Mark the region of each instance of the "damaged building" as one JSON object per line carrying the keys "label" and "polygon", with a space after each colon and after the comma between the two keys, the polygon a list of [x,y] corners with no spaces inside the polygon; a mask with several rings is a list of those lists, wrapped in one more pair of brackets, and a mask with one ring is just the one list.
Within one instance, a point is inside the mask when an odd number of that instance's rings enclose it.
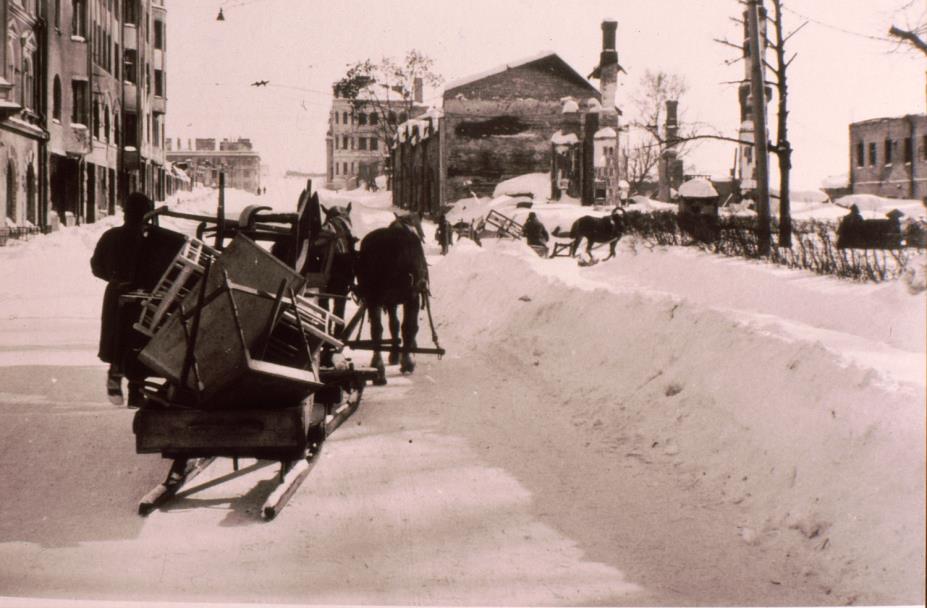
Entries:
{"label": "damaged building", "polygon": [[443,94],[443,110],[433,110],[400,126],[391,148],[394,205],[430,214],[437,213],[444,203],[475,195],[489,196],[499,182],[528,173],[552,173],[552,199],[568,193],[592,204],[599,182],[600,198],[604,198],[609,168],[617,178],[617,162],[611,159],[617,151],[618,113],[614,100],[619,67],[615,47],[616,21],[603,22],[603,49],[600,62],[591,76],[599,79],[601,86],[597,88],[554,52],[544,52],[449,84]]}

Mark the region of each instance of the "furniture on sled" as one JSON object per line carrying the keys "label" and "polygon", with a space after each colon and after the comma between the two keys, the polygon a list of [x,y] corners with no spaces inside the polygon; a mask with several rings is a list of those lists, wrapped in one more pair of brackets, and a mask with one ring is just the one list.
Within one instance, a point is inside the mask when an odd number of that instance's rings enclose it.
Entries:
{"label": "furniture on sled", "polygon": [[[186,239],[145,301],[135,329],[149,338],[137,358],[163,381],[146,383],[145,400],[133,421],[137,453],[159,453],[173,461],[166,479],[141,500],[138,513],[145,515],[178,493],[217,457],[232,457],[236,471],[240,457],[279,461],[279,483],[263,504],[262,515],[268,520],[276,515],[305,478],[318,455],[325,438],[357,409],[367,379],[374,377],[374,370],[349,367],[338,369],[320,367],[322,348],[343,349],[343,343],[335,337],[344,321],[318,305],[312,293],[306,290],[307,279],[255,242],[252,236],[277,242],[313,225],[304,218],[311,203],[305,200],[296,214],[273,216],[278,223],[285,219],[292,226],[228,224],[209,218],[160,210],[160,214],[212,222],[217,246],[211,247],[196,239]],[[292,247],[293,263],[301,247]]]}

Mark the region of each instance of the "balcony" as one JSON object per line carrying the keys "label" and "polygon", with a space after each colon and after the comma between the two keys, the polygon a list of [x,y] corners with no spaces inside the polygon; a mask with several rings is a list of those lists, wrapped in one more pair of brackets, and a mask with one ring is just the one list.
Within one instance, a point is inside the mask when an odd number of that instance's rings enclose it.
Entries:
{"label": "balcony", "polygon": [[151,96],[151,104],[150,108],[152,112],[164,114],[166,111],[166,98],[156,95]]}
{"label": "balcony", "polygon": [[127,110],[135,111],[138,107],[138,87],[133,83],[124,80],[123,85],[124,98],[123,101],[123,107]]}
{"label": "balcony", "polygon": [[138,50],[138,30],[136,26],[132,24],[123,24],[123,45],[125,49],[134,50]]}

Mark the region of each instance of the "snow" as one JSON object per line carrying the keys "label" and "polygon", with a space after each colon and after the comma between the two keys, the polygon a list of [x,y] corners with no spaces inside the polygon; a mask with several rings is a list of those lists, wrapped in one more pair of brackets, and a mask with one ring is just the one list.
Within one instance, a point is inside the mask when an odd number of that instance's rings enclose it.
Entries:
{"label": "snow", "polygon": [[[357,422],[334,434],[315,470],[276,523],[253,526],[256,483],[266,485],[275,472],[260,463],[243,463],[244,473],[219,468],[211,476],[227,481],[178,500],[177,507],[141,520],[132,511],[133,492],[160,481],[162,462],[133,454],[130,413],[106,405],[101,394],[103,366],[94,358],[103,283],[90,275],[88,259],[102,231],[122,221],[118,216],[0,248],[0,401],[7,458],[0,466],[0,491],[11,497],[0,526],[0,584],[5,595],[267,601],[343,604],[522,605],[563,604],[718,605],[924,604],[926,292],[911,295],[905,283],[858,284],[690,249],[650,247],[626,236],[615,259],[584,268],[569,258],[541,259],[521,241],[456,241],[447,256],[439,256],[426,225],[435,320],[448,356],[441,361],[420,359],[421,369],[408,379],[391,375],[388,387],[367,389]],[[389,192],[319,191],[325,205],[353,203],[352,222],[360,235],[393,219]],[[524,220],[515,195],[541,185],[537,175],[511,180],[491,198],[459,200],[451,213],[477,214],[496,207]],[[304,181],[273,183],[264,197],[230,190],[225,201],[228,218],[254,203],[292,212]],[[550,230],[583,215],[608,213],[564,202],[541,204],[532,208]],[[213,213],[216,192],[200,189],[170,201],[170,206],[191,213]],[[192,232],[195,222],[166,219],[161,225]],[[654,200],[634,198],[640,208],[663,208]],[[359,562],[350,580],[344,583],[344,566]],[[227,499],[229,484],[242,495]]]}
{"label": "snow", "polygon": [[549,199],[551,187],[550,182],[550,175],[547,173],[533,173],[516,177],[501,182],[494,188],[493,197],[504,195],[530,194],[535,202],[543,202]]}
{"label": "snow", "polygon": [[679,189],[679,196],[687,198],[708,198],[717,197],[718,193],[707,179],[701,178],[694,178],[682,184]]}
{"label": "snow", "polygon": [[563,102],[562,113],[566,114],[579,112],[579,105],[573,98],[568,98]]}
{"label": "snow", "polygon": [[605,127],[598,130],[594,135],[594,139],[613,139],[617,137],[617,133],[614,128],[609,127]]}
{"label": "snow", "polygon": [[884,219],[887,213],[896,209],[900,211],[908,218],[921,219],[927,219],[927,208],[922,201],[915,199],[895,199],[867,194],[851,194],[836,199],[833,203],[848,210],[853,204],[857,206],[865,219]]}
{"label": "snow", "polygon": [[[486,351],[536,362],[539,375],[557,379],[551,401],[561,402],[572,420],[600,421],[574,430],[570,440],[581,441],[598,434],[621,443],[621,453],[651,454],[674,467],[692,483],[707,484],[720,500],[738,504],[741,519],[728,522],[728,533],[784,555],[815,554],[814,575],[835,577],[884,598],[905,589],[911,599],[921,598],[924,573],[924,498],[925,298],[910,296],[899,283],[880,286],[851,284],[747,261],[721,258],[686,249],[647,249],[624,240],[617,259],[583,269],[569,259],[542,260],[521,243],[484,241],[484,248],[456,248],[435,270],[435,305],[451,320],[454,341],[467,349],[463,356]],[[471,315],[473,310],[492,311],[491,317]]]}
{"label": "snow", "polygon": [[579,140],[576,134],[570,133],[565,134],[560,129],[551,136],[551,143],[555,145],[574,145],[579,143]]}

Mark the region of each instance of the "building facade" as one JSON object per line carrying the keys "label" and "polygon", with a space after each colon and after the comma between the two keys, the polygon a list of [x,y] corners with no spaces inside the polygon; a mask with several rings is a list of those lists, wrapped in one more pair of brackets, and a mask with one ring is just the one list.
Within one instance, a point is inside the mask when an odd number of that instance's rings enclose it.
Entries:
{"label": "building facade", "polygon": [[164,119],[166,111],[166,11],[163,0],[3,0],[0,11],[6,37],[0,56],[4,68],[0,84],[0,170],[6,184],[0,216],[20,224],[25,222],[47,230],[57,225],[90,222],[113,212],[129,191],[140,190],[156,200],[164,200],[168,180],[182,178],[164,165]]}
{"label": "building facade", "polygon": [[499,181],[530,173],[549,173],[551,180],[551,199],[569,196],[580,198],[584,204],[617,199],[619,181],[618,142],[620,112],[615,104],[617,77],[621,70],[615,45],[616,21],[602,23],[603,45],[599,64],[590,76],[601,81],[598,89],[554,52],[543,53],[449,84],[443,95],[443,111],[431,110],[400,125],[391,149],[394,205],[432,215],[439,213],[445,204],[475,195],[491,195]]}
{"label": "building facade", "polygon": [[35,0],[4,0],[0,5],[0,23],[5,34],[5,41],[0,47],[0,64],[4,70],[0,74],[0,179],[0,228],[6,233],[12,228],[41,226],[45,220],[45,210],[41,194],[43,164],[42,157],[47,136],[42,126],[42,111],[37,82],[41,59],[40,47],[42,38],[40,3]]}
{"label": "building facade", "polygon": [[927,195],[927,114],[914,114],[893,118],[879,118],[853,123],[849,126],[850,160],[850,187],[853,194],[872,194],[892,198],[926,199]]}
{"label": "building facade", "polygon": [[187,139],[186,146],[181,138],[167,139],[166,159],[171,165],[182,167],[196,186],[217,187],[220,173],[225,171],[225,186],[258,194],[261,187],[262,169],[260,154],[254,150],[250,139],[240,137],[234,140],[226,139],[218,141],[214,138]]}
{"label": "building facade", "polygon": [[[366,97],[371,101],[358,108],[352,100],[339,96],[337,87],[333,87],[334,94],[326,139],[326,189],[350,189],[371,184],[377,176],[384,174],[389,165],[389,129],[387,125],[401,123],[424,112],[422,105],[422,84],[420,78],[414,82],[411,106],[400,99],[391,99],[389,93],[385,92],[378,96],[379,101],[373,101],[374,97],[369,91],[362,90],[357,97],[362,100]],[[390,114],[386,119],[381,115],[383,111]]]}

